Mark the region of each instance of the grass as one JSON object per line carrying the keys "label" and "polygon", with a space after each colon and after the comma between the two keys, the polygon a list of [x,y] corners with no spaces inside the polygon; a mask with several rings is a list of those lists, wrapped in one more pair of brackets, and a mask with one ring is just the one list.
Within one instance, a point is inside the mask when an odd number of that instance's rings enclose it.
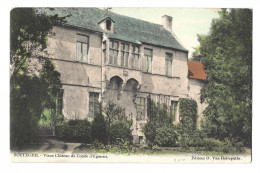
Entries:
{"label": "grass", "polygon": [[68,148],[68,145],[71,145],[71,143],[67,143],[59,140],[53,139],[48,139],[44,140],[40,141],[42,142],[32,144],[27,146],[22,149],[19,150],[19,152],[49,152],[62,153],[68,150],[73,150],[68,152],[77,153],[98,153],[115,154],[119,154],[140,155],[138,154],[147,155],[169,155],[190,154],[205,155],[224,156],[232,154],[233,155],[250,155],[251,153],[251,149],[246,149],[246,152],[243,153],[235,152],[228,153],[212,151],[206,151],[202,148],[188,147],[190,148],[172,147],[160,147],[148,148],[147,145],[123,145],[125,144],[119,145],[104,145],[100,143],[96,144],[84,144],[86,143],[79,144],[74,148]]}
{"label": "grass", "polygon": [[93,145],[89,144],[82,144],[74,150],[74,152],[81,153],[98,153],[117,154],[136,154],[153,155],[182,154],[193,154],[191,153],[202,155],[206,155],[223,156],[232,154],[233,155],[250,154],[251,150],[246,152],[247,153],[228,153],[212,151],[207,151],[199,150],[195,148],[191,147],[190,148],[172,147],[159,147],[155,149],[149,149],[148,147],[139,145],[129,147],[125,147],[113,145],[113,146],[108,145],[106,146],[102,146],[98,148],[94,148]]}

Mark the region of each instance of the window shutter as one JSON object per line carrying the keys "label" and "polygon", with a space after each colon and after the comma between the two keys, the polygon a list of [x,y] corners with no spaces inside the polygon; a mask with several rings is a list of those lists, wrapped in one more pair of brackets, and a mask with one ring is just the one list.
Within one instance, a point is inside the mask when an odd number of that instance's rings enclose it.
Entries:
{"label": "window shutter", "polygon": [[88,44],[86,44],[82,43],[82,61],[87,62],[88,50]]}
{"label": "window shutter", "polygon": [[152,63],[151,65],[152,61],[152,57],[148,56],[147,59],[148,63],[148,67],[147,68],[148,72],[151,72],[152,71],[151,66],[152,68]]}
{"label": "window shutter", "polygon": [[76,55],[77,57],[76,58],[79,62],[81,59],[81,53],[82,55],[81,50],[81,43],[77,42],[76,43]]}

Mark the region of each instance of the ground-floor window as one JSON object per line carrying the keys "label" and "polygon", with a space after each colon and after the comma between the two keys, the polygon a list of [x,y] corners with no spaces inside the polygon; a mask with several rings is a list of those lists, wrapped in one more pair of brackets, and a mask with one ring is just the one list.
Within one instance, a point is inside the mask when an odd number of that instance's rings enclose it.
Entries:
{"label": "ground-floor window", "polygon": [[99,112],[99,100],[98,102],[99,97],[99,93],[95,92],[90,92],[89,95],[89,117],[91,118],[95,117],[93,116]]}
{"label": "ground-floor window", "polygon": [[139,97],[137,97],[137,120],[145,120],[145,98]]}
{"label": "ground-floor window", "polygon": [[177,112],[178,101],[171,101],[171,111],[170,109],[171,113],[172,118],[173,116],[173,121],[175,121]]}

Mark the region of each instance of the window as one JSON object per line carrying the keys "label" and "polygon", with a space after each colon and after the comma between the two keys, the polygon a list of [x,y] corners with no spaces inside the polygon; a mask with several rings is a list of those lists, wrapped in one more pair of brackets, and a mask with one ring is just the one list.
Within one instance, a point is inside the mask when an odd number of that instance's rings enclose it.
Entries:
{"label": "window", "polygon": [[121,43],[121,66],[122,66],[128,67],[128,63],[129,51],[129,47],[130,49],[129,44],[123,43]]}
{"label": "window", "polygon": [[94,114],[95,116],[99,111],[99,103],[98,101],[99,97],[99,93],[94,92],[90,92],[89,95],[89,116],[90,118],[94,118]]}
{"label": "window", "polygon": [[146,49],[145,47],[144,52],[144,54],[146,62],[146,72],[150,72],[151,74],[152,70],[152,53],[153,53],[151,49]]}
{"label": "window", "polygon": [[112,24],[110,20],[106,20],[106,28],[109,32],[111,29],[111,24]]}
{"label": "window", "polygon": [[166,53],[165,62],[166,76],[172,76],[172,54],[168,53]]}
{"label": "window", "polygon": [[76,39],[77,40],[76,43],[76,57],[77,61],[87,62],[88,58],[89,41],[89,37],[84,35],[77,34]]}
{"label": "window", "polygon": [[109,61],[108,63],[113,65],[117,65],[117,60],[119,48],[119,43],[115,41],[111,40],[110,42],[109,49]]}
{"label": "window", "polygon": [[131,54],[130,67],[133,68],[139,68],[139,62],[140,50],[139,46],[133,45],[131,47]]}
{"label": "window", "polygon": [[145,120],[145,98],[137,97],[137,120]]}
{"label": "window", "polygon": [[178,101],[171,101],[171,107],[170,112],[173,119],[174,122],[175,120],[175,118],[177,113],[177,109]]}

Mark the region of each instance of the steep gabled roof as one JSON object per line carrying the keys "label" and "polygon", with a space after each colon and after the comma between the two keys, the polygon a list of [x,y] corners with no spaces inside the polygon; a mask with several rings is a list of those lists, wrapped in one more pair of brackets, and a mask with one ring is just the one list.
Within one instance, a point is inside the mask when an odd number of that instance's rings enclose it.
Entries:
{"label": "steep gabled roof", "polygon": [[117,14],[109,11],[103,10],[96,8],[38,8],[38,13],[45,13],[48,15],[52,15],[56,14],[65,16],[70,15],[67,19],[66,25],[72,26],[80,28],[85,29],[96,31],[102,33],[104,32],[98,24],[101,21],[109,17],[115,22],[114,29],[114,33],[106,33],[107,37],[136,43],[141,42],[161,46],[180,50],[188,52],[188,50],[183,47],[177,40],[170,31],[164,29],[162,25],[152,23],[137,19]]}
{"label": "steep gabled roof", "polygon": [[206,80],[206,73],[205,73],[203,64],[199,62],[193,61],[188,61],[188,68],[189,72],[188,73],[188,77],[189,79],[193,79]]}

